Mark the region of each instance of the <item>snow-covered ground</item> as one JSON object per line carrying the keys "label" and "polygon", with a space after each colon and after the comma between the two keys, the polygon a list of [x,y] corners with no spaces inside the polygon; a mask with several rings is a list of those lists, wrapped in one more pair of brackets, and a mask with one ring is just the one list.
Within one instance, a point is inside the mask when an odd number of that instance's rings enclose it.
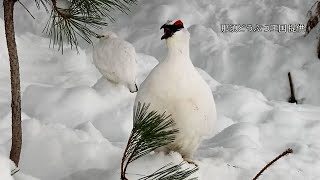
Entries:
{"label": "snow-covered ground", "polygon": [[[210,86],[217,104],[218,118],[214,134],[202,143],[196,154],[195,160],[201,169],[195,174],[201,180],[221,179],[236,180],[252,179],[265,164],[289,147],[293,149],[293,153],[277,162],[260,177],[260,179],[313,180],[320,178],[320,94],[320,62],[316,56],[316,30],[304,39],[303,33],[254,32],[235,33],[222,33],[220,24],[305,24],[307,11],[314,1],[288,0],[265,1],[261,0],[233,0],[229,1],[217,0],[140,0],[137,5],[131,9],[129,16],[115,13],[116,22],[108,27],[133,44],[138,54],[138,85],[142,82],[151,70],[166,54],[164,42],[159,40],[162,33],[158,28],[169,19],[182,19],[191,34],[191,56],[200,73]],[[15,11],[18,50],[21,67],[23,126],[23,145],[20,166],[21,170],[12,178],[9,174],[13,166],[8,157],[10,146],[11,126],[9,66],[4,34],[3,17],[0,18],[0,107],[0,180],[23,180],[110,180],[119,179],[120,160],[132,125],[132,108],[135,96],[124,87],[116,86],[105,81],[92,63],[92,47],[82,43],[79,54],[67,48],[62,55],[54,49],[48,48],[49,39],[41,33],[47,18],[44,9],[37,11],[33,1],[23,0],[37,19],[33,20],[18,3]],[[128,169],[130,179],[138,178],[137,174],[148,174],[170,162],[179,163],[182,159],[178,153],[165,154],[151,154],[134,162]],[[304,103],[299,105],[286,103],[290,94],[287,76],[289,70],[292,74],[298,99]]]}

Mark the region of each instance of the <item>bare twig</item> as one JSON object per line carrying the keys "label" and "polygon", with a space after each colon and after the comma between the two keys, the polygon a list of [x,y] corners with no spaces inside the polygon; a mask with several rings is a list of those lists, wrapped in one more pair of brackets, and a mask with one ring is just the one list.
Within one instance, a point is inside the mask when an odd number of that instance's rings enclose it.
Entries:
{"label": "bare twig", "polygon": [[317,54],[319,60],[320,58],[320,38],[318,38],[317,50]]}
{"label": "bare twig", "polygon": [[297,101],[295,97],[294,85],[292,79],[291,74],[289,71],[288,76],[290,88],[290,92],[291,94],[289,99],[288,100],[289,103],[296,103],[297,105]]}
{"label": "bare twig", "polygon": [[253,180],[257,180],[262,173],[275,162],[281,158],[285,156],[290,153],[293,153],[293,150],[290,148],[288,148],[288,149],[278,156],[273,160],[266,165],[253,179]]}

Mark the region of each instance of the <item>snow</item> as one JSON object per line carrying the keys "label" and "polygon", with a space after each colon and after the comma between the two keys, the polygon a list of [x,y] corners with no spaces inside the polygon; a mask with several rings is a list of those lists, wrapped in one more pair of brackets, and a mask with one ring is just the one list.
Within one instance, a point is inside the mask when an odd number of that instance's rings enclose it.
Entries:
{"label": "snow", "polygon": [[78,87],[68,88],[60,88],[46,87],[35,85],[31,85],[26,88],[23,94],[23,100],[24,102],[23,107],[28,115],[35,118],[40,119],[44,122],[49,123],[61,122],[67,126],[74,127],[82,123],[94,118],[96,114],[101,113],[104,109],[106,103],[103,100],[95,90],[89,87],[82,86]]}
{"label": "snow", "polygon": [[1,174],[0,172],[1,179],[8,180],[13,180],[12,176],[11,175],[11,167],[13,162],[11,161],[7,158],[2,155],[0,155],[0,170]]}
{"label": "snow", "polygon": [[[202,180],[217,179],[240,180],[253,178],[260,169],[275,157],[289,147],[293,149],[293,153],[281,159],[264,172],[260,179],[311,180],[320,178],[320,135],[320,80],[319,61],[316,56],[317,30],[312,31],[305,39],[302,33],[249,32],[241,33],[222,33],[219,25],[228,23],[265,24],[279,23],[294,24],[305,24],[307,20],[305,16],[314,1],[285,0],[269,1],[259,0],[255,1],[187,0],[140,0],[137,5],[131,9],[129,16],[114,12],[117,21],[106,28],[115,32],[122,38],[132,43],[136,50],[138,67],[137,84],[141,84],[151,70],[166,54],[165,44],[160,39],[162,32],[158,29],[169,19],[181,19],[191,34],[191,58],[198,71],[210,86],[216,102],[218,118],[214,133],[201,144],[195,155],[195,161],[201,169],[193,175]],[[11,144],[10,79],[9,65],[4,34],[3,17],[3,8],[0,8],[0,86],[1,97],[0,102],[0,180],[6,180],[82,180],[110,180],[119,179],[121,157],[132,126],[132,109],[135,97],[125,87],[114,85],[103,79],[92,63],[92,46],[81,42],[78,53],[67,46],[63,55],[55,49],[49,48],[50,40],[41,32],[48,18],[44,9],[37,10],[33,1],[22,0],[36,18],[34,21],[18,3],[15,8],[16,37],[21,68],[23,145],[19,171],[11,178],[10,173],[15,167],[8,158]],[[168,155],[151,153],[130,165],[128,171],[130,179],[137,179],[139,174],[147,174],[171,162],[179,163],[182,159],[178,153],[173,152]],[[302,104],[290,104],[286,102],[289,95],[288,70],[292,74],[297,98]]]}
{"label": "snow", "polygon": [[108,168],[113,165],[109,161],[119,161],[118,157],[122,154],[119,148],[115,147],[106,139],[100,134],[92,130],[84,128],[76,129],[71,129],[59,124],[45,125],[41,125],[39,121],[30,119],[32,120],[24,120],[24,129],[31,131],[33,131],[32,134],[24,136],[25,141],[24,144],[24,150],[21,156],[22,160],[20,165],[24,172],[31,174],[42,179],[60,179],[67,175],[76,171],[91,168]]}

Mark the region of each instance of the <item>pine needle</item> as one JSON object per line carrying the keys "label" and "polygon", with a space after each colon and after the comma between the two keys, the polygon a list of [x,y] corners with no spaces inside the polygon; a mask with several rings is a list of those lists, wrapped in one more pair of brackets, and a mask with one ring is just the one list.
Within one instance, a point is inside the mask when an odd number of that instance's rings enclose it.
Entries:
{"label": "pine needle", "polygon": [[26,6],[18,0],[17,1],[28,13],[34,20],[35,18]]}
{"label": "pine needle", "polygon": [[16,168],[11,171],[11,176],[15,175],[16,173],[20,171],[20,169],[18,168]]}
{"label": "pine needle", "polygon": [[[144,177],[139,179],[140,180],[148,180],[152,179],[163,180],[180,180],[185,179],[195,172],[199,170],[199,169],[197,166],[193,168],[182,169],[182,166],[187,163],[185,162],[184,161],[177,165],[173,165],[172,163],[166,165],[150,175]],[[191,180],[195,180],[198,178],[191,178],[193,179],[188,179]]]}
{"label": "pine needle", "polygon": [[[122,12],[126,13],[129,11],[129,7],[136,4],[137,0],[70,0],[71,6],[67,9],[62,9],[57,6],[57,0],[35,0],[37,6],[39,9],[41,5],[45,8],[48,13],[50,12],[50,17],[43,31],[50,37],[50,47],[54,47],[58,44],[58,50],[61,50],[63,54],[63,44],[66,43],[71,45],[71,48],[77,49],[78,45],[79,45],[78,40],[79,37],[86,41],[87,43],[92,44],[91,38],[97,36],[96,30],[103,29],[101,28],[108,25],[107,20],[113,22],[114,20],[112,16],[110,15],[112,10],[119,10]],[[48,7],[51,7],[51,11],[48,10]]]}

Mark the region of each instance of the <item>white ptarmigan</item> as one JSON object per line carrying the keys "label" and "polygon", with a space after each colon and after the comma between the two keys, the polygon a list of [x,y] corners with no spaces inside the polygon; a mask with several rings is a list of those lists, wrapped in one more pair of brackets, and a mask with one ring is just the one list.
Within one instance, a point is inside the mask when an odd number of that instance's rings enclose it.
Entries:
{"label": "white ptarmigan", "polygon": [[208,85],[202,78],[193,65],[189,56],[189,44],[190,36],[189,32],[185,29],[181,20],[169,21],[160,28],[164,30],[164,34],[160,39],[165,39],[168,50],[167,57],[155,67],[141,85],[137,94],[135,101],[135,108],[139,102],[150,104],[150,111],[155,110],[161,113],[165,112],[172,115],[176,127],[179,131],[174,142],[164,147],[158,149],[157,151],[178,151],[187,162],[192,162],[192,158],[203,136],[209,135],[212,130],[214,122],[216,119],[216,111],[214,99],[211,91]]}
{"label": "white ptarmigan", "polygon": [[138,91],[136,83],[136,75],[137,67],[136,56],[135,48],[128,42],[124,40],[119,38],[116,34],[110,31],[108,31],[98,36],[100,42],[94,47],[93,54],[93,61],[95,65],[99,71],[103,76],[103,77],[116,84],[122,84],[128,87],[129,91],[133,93]]}

